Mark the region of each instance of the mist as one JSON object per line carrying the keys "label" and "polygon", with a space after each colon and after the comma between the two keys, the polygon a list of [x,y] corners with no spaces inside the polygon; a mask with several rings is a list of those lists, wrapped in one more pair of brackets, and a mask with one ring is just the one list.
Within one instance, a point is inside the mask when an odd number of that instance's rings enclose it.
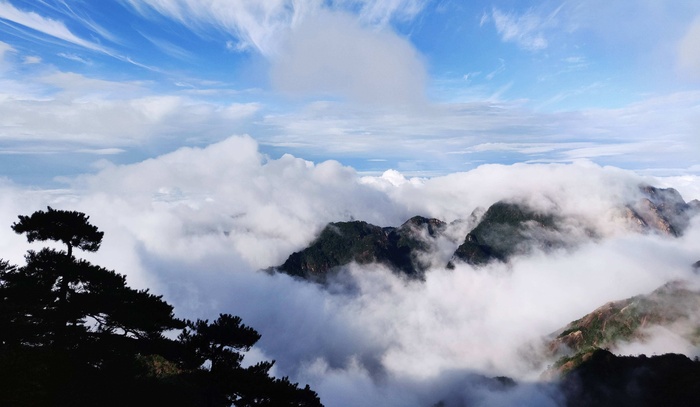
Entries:
{"label": "mist", "polygon": [[[212,318],[222,312],[236,314],[263,335],[248,360],[275,359],[274,374],[311,385],[326,406],[432,406],[442,401],[445,406],[480,405],[560,405],[560,395],[540,376],[552,361],[536,346],[548,335],[606,302],[647,293],[672,280],[700,281],[689,266],[699,259],[700,220],[696,216],[680,238],[633,231],[620,212],[640,199],[639,184],[678,188],[686,201],[700,198],[700,181],[696,178],[657,178],[585,161],[562,164],[483,165],[471,171],[429,178],[408,178],[393,169],[381,175],[367,175],[334,161],[314,163],[288,155],[273,159],[262,154],[253,138],[239,135],[201,149],[186,148],[132,165],[105,165],[97,173],[69,179],[64,190],[30,190],[7,181],[0,185],[0,243],[3,258],[21,264],[24,251],[40,244],[28,244],[9,229],[16,216],[51,207],[85,212],[105,234],[100,252],[80,254],[88,260],[126,275],[131,287],[150,288],[175,306],[176,315],[185,318]],[[328,222],[357,219],[381,226],[398,226],[415,214],[451,222],[447,237],[436,240],[424,281],[408,280],[379,265],[348,265],[326,286],[260,270],[280,265],[290,254],[307,246]],[[567,248],[545,253],[538,250],[510,261],[476,268],[463,263],[448,271],[443,265],[473,225],[472,215],[500,200],[524,202],[537,210],[554,211],[566,217]],[[658,329],[648,344],[625,344],[624,352],[681,352],[696,356],[698,349]],[[520,382],[516,387],[501,387],[483,378],[507,376]],[[595,239],[583,230],[595,230]]]}

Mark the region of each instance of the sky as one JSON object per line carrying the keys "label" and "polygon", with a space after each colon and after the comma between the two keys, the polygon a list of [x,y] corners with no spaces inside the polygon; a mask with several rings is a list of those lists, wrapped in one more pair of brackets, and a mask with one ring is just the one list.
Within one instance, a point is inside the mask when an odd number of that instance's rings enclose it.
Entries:
{"label": "sky", "polygon": [[[22,265],[24,253],[43,244],[29,244],[9,229],[18,216],[48,207],[85,212],[105,236],[99,252],[77,255],[127,276],[128,285],[162,295],[182,318],[215,318],[221,311],[238,315],[263,336],[246,360],[276,360],[274,373],[313,387],[327,406],[432,406],[442,399],[446,406],[557,406],[562,400],[540,375],[550,361],[537,350],[542,338],[607,302],[650,292],[672,279],[700,283],[690,265],[699,260],[700,217],[695,216],[681,238],[638,233],[625,222],[625,208],[641,204],[640,184],[677,188],[685,200],[700,199],[700,5],[698,1],[601,1],[239,0],[0,0],[0,258]],[[398,226],[415,214],[452,223],[449,235],[434,242],[425,281],[409,282],[377,265],[351,265],[340,272],[353,282],[353,290],[318,285],[259,270],[281,265],[290,254],[307,246],[328,222],[362,220],[380,226]],[[443,266],[485,209],[501,199],[522,202],[569,219],[571,249],[546,253],[538,252],[479,269],[460,263],[452,272]],[[698,357],[700,349],[669,329],[654,327],[649,341],[621,346],[632,354],[675,352]],[[484,386],[480,376],[513,376],[521,385],[502,393]]]}
{"label": "sky", "polygon": [[268,157],[277,158],[286,153],[316,162],[332,159],[371,175],[394,169],[410,175],[431,176],[472,169],[484,163],[569,162],[581,159],[659,175],[698,173],[700,77],[700,5],[695,1],[546,1],[311,0],[281,1],[110,0],[97,2],[69,0],[1,0],[0,13],[0,175],[26,185],[59,186],[63,178],[96,171],[106,163],[134,163],[185,147],[203,147],[235,135],[250,135]]}

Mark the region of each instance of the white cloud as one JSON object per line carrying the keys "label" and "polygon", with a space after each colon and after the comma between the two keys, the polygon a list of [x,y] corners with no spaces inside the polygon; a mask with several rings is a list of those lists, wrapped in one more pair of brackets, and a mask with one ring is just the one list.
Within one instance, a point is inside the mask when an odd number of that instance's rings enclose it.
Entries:
{"label": "white cloud", "polygon": [[[555,405],[546,385],[526,384],[500,394],[485,389],[474,374],[510,375],[525,381],[536,380],[542,367],[522,355],[536,356],[524,346],[609,301],[651,291],[670,278],[694,278],[689,265],[696,260],[700,222],[681,239],[631,234],[614,219],[615,208],[638,197],[637,183],[652,180],[627,171],[584,162],[567,165],[485,165],[471,171],[430,179],[409,179],[395,170],[377,178],[361,177],[352,169],[331,161],[316,164],[290,156],[267,160],[251,137],[234,137],[204,148],[186,148],[132,165],[104,167],[99,173],[74,180],[70,191],[26,190],[2,183],[0,198],[0,247],[3,257],[19,262],[27,245],[8,228],[17,215],[47,206],[85,211],[106,234],[101,251],[85,257],[127,275],[130,285],[149,286],[175,304],[177,314],[188,318],[209,317],[220,312],[233,312],[261,332],[260,355],[277,360],[276,371],[303,383],[309,382],[327,406],[427,406],[443,400],[459,405]],[[463,265],[452,271],[439,268],[429,271],[425,282],[407,282],[376,266],[348,268],[356,283],[354,291],[328,290],[284,276],[256,272],[257,268],[280,264],[290,253],[305,246],[326,222],[356,218],[383,226],[398,225],[412,215],[436,216],[448,221],[468,218],[474,209],[505,198],[523,198],[540,207],[555,208],[570,216],[585,219],[604,232],[602,241],[584,243],[579,249],[516,259],[510,266],[496,265],[477,270]],[[440,243],[447,253],[460,242],[445,240]]]}
{"label": "white cloud", "polygon": [[424,1],[412,0],[375,1],[371,0],[342,0],[325,3],[318,0],[307,0],[291,2],[282,0],[229,2],[220,0],[205,3],[189,0],[168,1],[144,0],[129,0],[130,5],[145,14],[152,9],[199,32],[214,29],[225,32],[233,38],[225,41],[226,48],[235,51],[254,49],[272,60],[272,82],[277,88],[287,92],[317,95],[349,97],[366,102],[412,102],[422,99],[426,80],[425,67],[418,53],[407,40],[393,33],[389,24],[392,19],[412,19],[423,7]]}
{"label": "white cloud", "polygon": [[644,341],[628,343],[623,343],[614,349],[616,354],[634,356],[643,354],[646,355],[659,355],[667,353],[673,353],[684,354],[691,357],[700,356],[700,349],[695,345],[686,340],[678,333],[664,327],[656,326],[652,326],[643,330],[641,333],[647,337]]}
{"label": "white cloud", "polygon": [[380,152],[384,159],[423,162],[436,171],[444,173],[472,168],[480,162],[565,161],[581,158],[628,168],[655,170],[676,168],[676,172],[686,172],[695,163],[700,141],[695,135],[700,131],[700,120],[696,114],[700,96],[699,92],[687,91],[647,99],[618,109],[595,109],[567,112],[551,112],[532,110],[518,103],[476,101],[467,103],[434,104],[427,107],[401,110],[380,109],[331,102],[313,103],[294,113],[265,116],[265,122],[273,131],[255,136],[263,143],[284,147],[296,154],[327,154],[337,158],[375,158]]}
{"label": "white cloud", "polygon": [[166,40],[142,33],[140,33],[143,37],[157,47],[160,51],[173,57],[183,60],[190,60],[194,59],[195,55],[194,53],[171,42]]}
{"label": "white cloud", "polygon": [[95,51],[106,52],[106,50],[98,44],[88,41],[77,36],[68,29],[63,22],[57,21],[40,15],[34,12],[27,12],[16,8],[8,2],[2,1],[0,4],[0,18],[13,22],[67,42],[87,48]]}
{"label": "white cloud", "polygon": [[682,39],[680,41],[678,45],[678,67],[682,73],[693,79],[700,79],[700,16],[691,23]]}
{"label": "white cloud", "polygon": [[120,154],[125,152],[125,150],[117,148],[104,148],[100,149],[80,149],[76,152],[83,153],[99,155],[113,155]]}
{"label": "white cloud", "polygon": [[213,28],[228,32],[236,39],[237,43],[234,48],[239,49],[255,49],[266,55],[274,52],[279,35],[305,15],[320,7],[321,2],[317,0],[294,2],[283,0],[268,0],[264,1],[248,0],[233,2],[222,0],[203,2],[192,0],[163,1],[159,0],[127,0],[134,8],[144,13],[150,8],[187,26],[197,31],[208,28]]}
{"label": "white cloud", "polygon": [[3,125],[0,138],[9,141],[35,144],[40,140],[46,148],[57,147],[62,151],[70,147],[66,142],[84,146],[108,148],[130,146],[156,139],[178,135],[183,139],[198,137],[202,139],[220,139],[230,134],[236,125],[256,114],[260,107],[257,103],[233,103],[224,105],[178,94],[168,95],[154,95],[144,83],[134,82],[116,82],[91,78],[71,72],[45,71],[39,76],[32,76],[30,81],[14,81],[3,89],[10,97],[0,98],[0,121]]}
{"label": "white cloud", "polygon": [[342,5],[344,10],[353,9],[356,5],[360,5],[360,18],[364,21],[382,26],[386,26],[392,18],[406,19],[410,20],[422,11],[428,1],[424,0],[335,0],[331,3],[335,5]]}
{"label": "white cloud", "polygon": [[8,44],[4,42],[0,42],[0,58],[4,57],[4,54],[7,52],[15,50]]}
{"label": "white cloud", "polygon": [[58,53],[58,56],[62,57],[69,60],[82,63],[86,65],[91,65],[92,63],[91,61],[87,59],[75,54],[65,53]]}
{"label": "white cloud", "polygon": [[37,64],[42,62],[42,61],[41,57],[37,56],[26,56],[23,61],[24,63],[29,65],[33,64]]}
{"label": "white cloud", "polygon": [[479,71],[475,71],[477,72],[470,72],[466,74],[463,75],[463,78],[466,83],[471,83],[472,79],[477,77],[482,73]]}
{"label": "white cloud", "polygon": [[504,12],[496,8],[493,9],[491,15],[482,17],[481,25],[484,25],[488,20],[492,20],[503,42],[512,42],[525,49],[531,51],[539,51],[548,47],[548,42],[543,32],[553,26],[555,17],[563,6],[561,6],[547,16],[543,16],[531,10],[521,14]]}
{"label": "white cloud", "polygon": [[506,67],[505,63],[505,59],[499,58],[499,65],[497,68],[486,75],[485,78],[490,81],[491,80],[496,76],[501,73],[505,71]]}
{"label": "white cloud", "polygon": [[17,52],[16,51],[13,47],[8,44],[4,42],[0,41],[0,73],[3,73],[10,65],[10,63],[6,60],[9,53],[13,52]]}
{"label": "white cloud", "polygon": [[274,59],[271,73],[273,85],[284,92],[348,97],[356,101],[380,104],[410,104],[422,101],[426,77],[424,65],[417,51],[404,39],[389,31],[375,31],[362,26],[353,18],[346,14],[319,12],[316,16],[308,18],[293,30],[277,55]]}
{"label": "white cloud", "polygon": [[336,0],[329,2],[318,0],[246,0],[234,2],[219,0],[204,2],[193,0],[177,0],[173,1],[153,0],[124,0],[141,13],[147,14],[150,9],[175,20],[197,31],[213,28],[229,33],[234,39],[227,42],[226,46],[230,49],[238,51],[254,49],[267,56],[274,55],[280,42],[286,35],[288,30],[300,24],[306,17],[313,16],[321,10],[354,11],[360,20],[373,25],[385,26],[393,19],[411,19],[421,11],[425,4],[425,0]]}

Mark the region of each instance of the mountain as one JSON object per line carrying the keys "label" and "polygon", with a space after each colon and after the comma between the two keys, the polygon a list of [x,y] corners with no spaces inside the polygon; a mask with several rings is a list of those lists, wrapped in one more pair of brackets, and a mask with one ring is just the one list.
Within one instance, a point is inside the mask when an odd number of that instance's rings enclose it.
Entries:
{"label": "mountain", "polygon": [[554,367],[561,373],[570,370],[579,364],[596,349],[603,348],[615,349],[619,343],[635,341],[644,341],[649,335],[645,329],[654,326],[662,326],[694,344],[700,344],[700,306],[700,291],[692,290],[683,282],[676,281],[668,283],[649,294],[635,296],[624,300],[610,302],[568,325],[553,335],[553,339],[548,342],[548,349],[552,354],[561,356]]}
{"label": "mountain", "polygon": [[700,406],[700,361],[692,360],[683,355],[669,354],[657,356],[617,356],[606,350],[597,349],[589,354],[585,361],[564,376],[559,386],[566,400],[565,406],[570,407],[663,407],[669,406],[680,407]]}
{"label": "mountain", "polygon": [[542,248],[558,246],[562,243],[556,237],[557,231],[557,218],[552,214],[540,213],[522,204],[510,203],[501,201],[494,204],[486,211],[478,224],[465,238],[464,242],[457,248],[448,267],[452,267],[455,261],[463,261],[473,265],[481,265],[494,260],[507,261],[512,255],[527,253],[534,245]]}
{"label": "mountain", "polygon": [[417,216],[410,219],[398,228],[389,227],[384,228],[361,221],[337,222],[328,224],[321,233],[306,249],[293,254],[277,269],[288,274],[323,282],[330,271],[338,267],[355,262],[359,264],[380,263],[395,271],[413,278],[421,278],[428,265],[419,259],[420,253],[429,251],[431,246],[430,240],[439,236],[444,230],[447,224],[439,220]]}
{"label": "mountain", "polygon": [[[430,265],[425,259],[435,251],[437,238],[445,237],[454,243],[456,249],[445,267],[452,268],[458,263],[462,262],[478,266],[494,261],[507,262],[514,256],[525,255],[535,250],[549,251],[555,249],[573,247],[583,239],[591,239],[597,236],[595,228],[587,226],[579,219],[568,218],[554,211],[544,212],[533,208],[524,203],[508,201],[497,201],[481,214],[478,209],[472,213],[473,223],[477,225],[465,236],[461,244],[446,236],[448,224],[438,219],[415,216],[397,228],[376,226],[363,221],[334,222],[328,224],[308,247],[292,254],[277,270],[291,275],[322,282],[333,269],[355,262],[359,264],[379,263],[400,274],[413,278],[422,278]],[[657,233],[675,237],[682,235],[691,218],[700,212],[700,202],[696,200],[686,203],[678,192],[672,188],[662,189],[642,184],[639,188],[639,199],[619,208],[619,216],[629,229],[641,233]],[[576,233],[572,233],[572,225],[576,225]]]}
{"label": "mountain", "polygon": [[[547,251],[572,245],[565,227],[567,220],[558,214],[538,211],[523,203],[499,201],[488,208],[475,228],[467,234],[463,242],[457,249],[447,267],[452,267],[457,262],[461,261],[473,265],[482,265],[495,260],[504,262],[516,255],[529,254],[534,248]],[[622,210],[622,215],[631,229],[641,233],[658,233],[675,237],[681,236],[693,216],[700,212],[700,202],[696,200],[686,203],[674,188],[662,189],[642,184],[639,188],[641,198],[635,202],[627,205]],[[584,234],[590,237],[595,236],[595,230],[583,230]]]}
{"label": "mountain", "polygon": [[691,218],[700,211],[700,201],[696,200],[685,202],[678,191],[672,188],[661,189],[646,185],[640,187],[643,197],[633,204],[625,207],[626,217],[637,230],[642,232],[655,231],[668,235],[677,237],[682,235]]}

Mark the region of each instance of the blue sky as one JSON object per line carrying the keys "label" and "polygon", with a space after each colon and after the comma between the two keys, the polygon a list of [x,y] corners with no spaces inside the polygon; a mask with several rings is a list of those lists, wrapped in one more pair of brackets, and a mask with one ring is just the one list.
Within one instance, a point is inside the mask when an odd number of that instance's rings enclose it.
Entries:
{"label": "blue sky", "polygon": [[696,1],[536,1],[306,0],[214,1],[179,0],[0,0],[0,174],[16,183],[44,186],[110,165],[140,162],[186,146],[203,147],[235,135],[247,134],[257,141],[260,151],[274,159],[286,153],[316,162],[332,159],[371,174],[393,168],[409,175],[428,176],[472,169],[484,163],[591,161],[657,175],[700,174],[700,4]]}
{"label": "blue sky", "polygon": [[[698,260],[699,225],[697,217],[682,239],[666,239],[653,233],[640,235],[628,211],[643,204],[639,183],[677,188],[686,201],[700,197],[700,0],[463,1],[409,0],[0,0],[0,255],[19,265],[30,245],[8,228],[22,214],[48,207],[85,212],[106,235],[100,252],[85,254],[85,259],[126,274],[130,285],[163,295],[184,318],[212,318],[224,311],[237,315],[262,334],[257,358],[276,361],[276,374],[313,387],[327,406],[426,406],[450,394],[472,404],[474,393],[488,406],[535,400],[532,405],[545,405],[550,395],[524,394],[541,373],[529,358],[521,363],[522,349],[604,303],[650,292],[668,281],[700,278],[688,266]],[[254,272],[284,263],[288,255],[307,246],[328,223],[354,219],[395,228],[414,215],[442,219],[456,229],[436,241],[437,250],[425,282],[413,285],[374,265],[351,267],[348,271],[358,283],[352,293],[333,292],[278,274]],[[474,272],[466,264],[448,272],[443,267],[484,209],[501,200],[521,202],[572,220],[566,239],[583,241],[579,249],[527,256]],[[517,378],[527,385],[492,400],[461,378],[476,373]],[[695,357],[698,347],[663,337],[645,353],[682,352]]]}

